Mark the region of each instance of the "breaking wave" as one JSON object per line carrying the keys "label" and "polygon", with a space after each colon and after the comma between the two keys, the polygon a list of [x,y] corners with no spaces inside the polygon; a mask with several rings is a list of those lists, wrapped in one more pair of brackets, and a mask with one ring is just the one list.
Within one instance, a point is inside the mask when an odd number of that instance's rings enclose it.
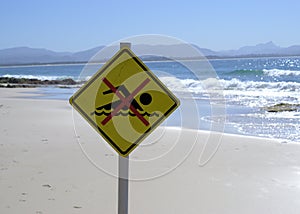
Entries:
{"label": "breaking wave", "polygon": [[276,77],[283,76],[300,76],[300,71],[298,70],[289,70],[273,69],[263,69],[263,73],[268,76],[272,76]]}
{"label": "breaking wave", "polygon": [[290,70],[274,69],[252,70],[254,69],[245,70],[247,69],[243,69],[241,70],[235,70],[228,73],[227,74],[231,76],[263,76],[263,75],[272,77],[287,76],[300,76],[300,70]]}
{"label": "breaking wave", "polygon": [[241,75],[245,76],[248,75],[263,75],[264,73],[263,71],[259,70],[251,70],[253,69],[247,70],[244,69],[240,70],[235,70],[228,73],[228,75],[230,75],[234,76]]}
{"label": "breaking wave", "polygon": [[242,81],[238,79],[234,78],[229,80],[210,78],[201,81],[192,79],[186,79],[182,80],[174,77],[162,77],[161,79],[164,84],[173,91],[180,92],[185,92],[200,93],[206,90],[223,90],[228,91],[226,90],[247,91],[259,91],[288,92],[300,92],[300,83],[294,82],[276,82],[254,81]]}
{"label": "breaking wave", "polygon": [[43,80],[41,81],[46,80],[57,80],[70,79],[74,79],[74,77],[72,76],[50,76],[34,75],[16,75],[4,74],[6,75],[2,75],[1,77],[8,78],[25,79],[34,79]]}
{"label": "breaking wave", "polygon": [[271,90],[275,92],[299,92],[300,90],[300,83],[294,82],[274,82],[254,81],[241,81],[235,78],[231,80],[220,80],[220,81],[224,87],[224,90],[229,90],[254,91],[258,91]]}

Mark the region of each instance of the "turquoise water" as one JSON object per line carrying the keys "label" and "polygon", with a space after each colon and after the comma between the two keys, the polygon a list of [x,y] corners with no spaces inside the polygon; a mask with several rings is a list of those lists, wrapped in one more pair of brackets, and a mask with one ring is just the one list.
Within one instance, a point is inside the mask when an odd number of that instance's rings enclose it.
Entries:
{"label": "turquoise water", "polygon": [[[300,142],[300,127],[299,123],[300,115],[300,111],[273,113],[269,113],[261,108],[281,103],[300,104],[300,57],[283,57],[281,58],[263,58],[241,59],[210,60],[210,62],[218,77],[218,81],[224,89],[222,91],[226,101],[226,113],[225,132],[282,139],[285,141],[293,141]],[[195,74],[179,63],[175,62],[147,62],[147,66],[158,75],[163,82],[175,93],[180,97],[187,90],[191,92],[198,105],[200,126],[191,128],[196,128],[210,130],[210,124],[215,120],[211,112],[211,101],[204,92],[203,81],[209,82],[213,80],[210,78],[198,80]],[[5,67],[0,67],[0,76],[5,77],[49,79],[49,80],[71,78],[77,80],[85,64],[77,64],[75,65],[13,66]],[[64,89],[49,87],[39,89],[45,95],[39,98],[62,99],[66,100],[73,94],[76,89]],[[180,119],[180,115],[176,112],[171,118],[169,125],[181,126]],[[92,73],[97,71],[103,64],[96,64],[90,67]],[[185,63],[196,63],[192,61]]]}

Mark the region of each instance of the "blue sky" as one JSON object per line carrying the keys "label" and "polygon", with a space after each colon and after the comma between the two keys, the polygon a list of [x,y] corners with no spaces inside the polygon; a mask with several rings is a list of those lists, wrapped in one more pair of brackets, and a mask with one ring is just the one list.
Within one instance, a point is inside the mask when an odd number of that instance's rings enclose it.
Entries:
{"label": "blue sky", "polygon": [[1,4],[0,11],[0,49],[18,46],[26,46],[38,48],[46,48],[57,51],[77,51],[108,44],[125,37],[143,34],[162,34],[172,36],[203,47],[215,50],[234,49],[247,45],[251,45],[272,41],[280,46],[300,45],[300,0],[273,1],[263,0],[226,0],[188,1],[164,0],[138,1],[126,0],[120,1],[108,0],[104,1],[90,0],[0,0]]}

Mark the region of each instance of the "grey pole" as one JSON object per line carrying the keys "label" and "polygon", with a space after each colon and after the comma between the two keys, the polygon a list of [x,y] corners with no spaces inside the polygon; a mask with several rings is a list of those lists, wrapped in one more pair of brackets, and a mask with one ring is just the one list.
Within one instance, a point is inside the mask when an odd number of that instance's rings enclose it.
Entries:
{"label": "grey pole", "polygon": [[128,183],[129,161],[129,157],[123,157],[119,155],[119,170],[118,189],[118,214],[128,214],[128,201],[129,203],[128,196]]}
{"label": "grey pole", "polygon": [[[129,167],[129,156],[125,157],[123,157],[120,155],[119,154],[118,171],[119,175],[118,182],[118,214],[128,214],[128,201],[129,203],[128,196],[128,190],[129,184],[128,186]],[[121,42],[120,45],[120,50],[122,47],[126,47],[131,48],[131,43],[127,42]]]}

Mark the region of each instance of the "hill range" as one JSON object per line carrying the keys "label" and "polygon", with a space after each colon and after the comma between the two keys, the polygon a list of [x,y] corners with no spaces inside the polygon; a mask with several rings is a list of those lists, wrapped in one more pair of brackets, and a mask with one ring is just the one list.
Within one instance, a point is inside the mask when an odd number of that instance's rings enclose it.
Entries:
{"label": "hill range", "polygon": [[[99,46],[94,48],[78,52],[57,52],[41,48],[17,47],[0,50],[0,65],[34,64],[57,63],[74,63],[87,62],[98,52],[106,46]],[[196,45],[191,45],[198,50],[206,57],[211,59],[220,58],[264,57],[273,56],[300,56],[300,45],[296,45],[288,47],[282,47],[278,46],[272,42],[266,42],[268,43],[259,44],[252,46],[245,46],[235,50],[216,51],[205,48],[201,48]],[[182,44],[176,44],[172,45],[137,45],[132,48],[139,52],[143,52],[143,50],[148,50],[145,52],[158,52],[163,54],[164,56],[174,58],[183,58],[190,59],[195,58],[195,56],[189,56],[189,53],[184,53]],[[166,58],[154,56],[144,56],[144,60],[161,60]],[[110,49],[112,53],[116,51],[118,47]],[[98,60],[103,61],[108,59],[103,58]]]}

